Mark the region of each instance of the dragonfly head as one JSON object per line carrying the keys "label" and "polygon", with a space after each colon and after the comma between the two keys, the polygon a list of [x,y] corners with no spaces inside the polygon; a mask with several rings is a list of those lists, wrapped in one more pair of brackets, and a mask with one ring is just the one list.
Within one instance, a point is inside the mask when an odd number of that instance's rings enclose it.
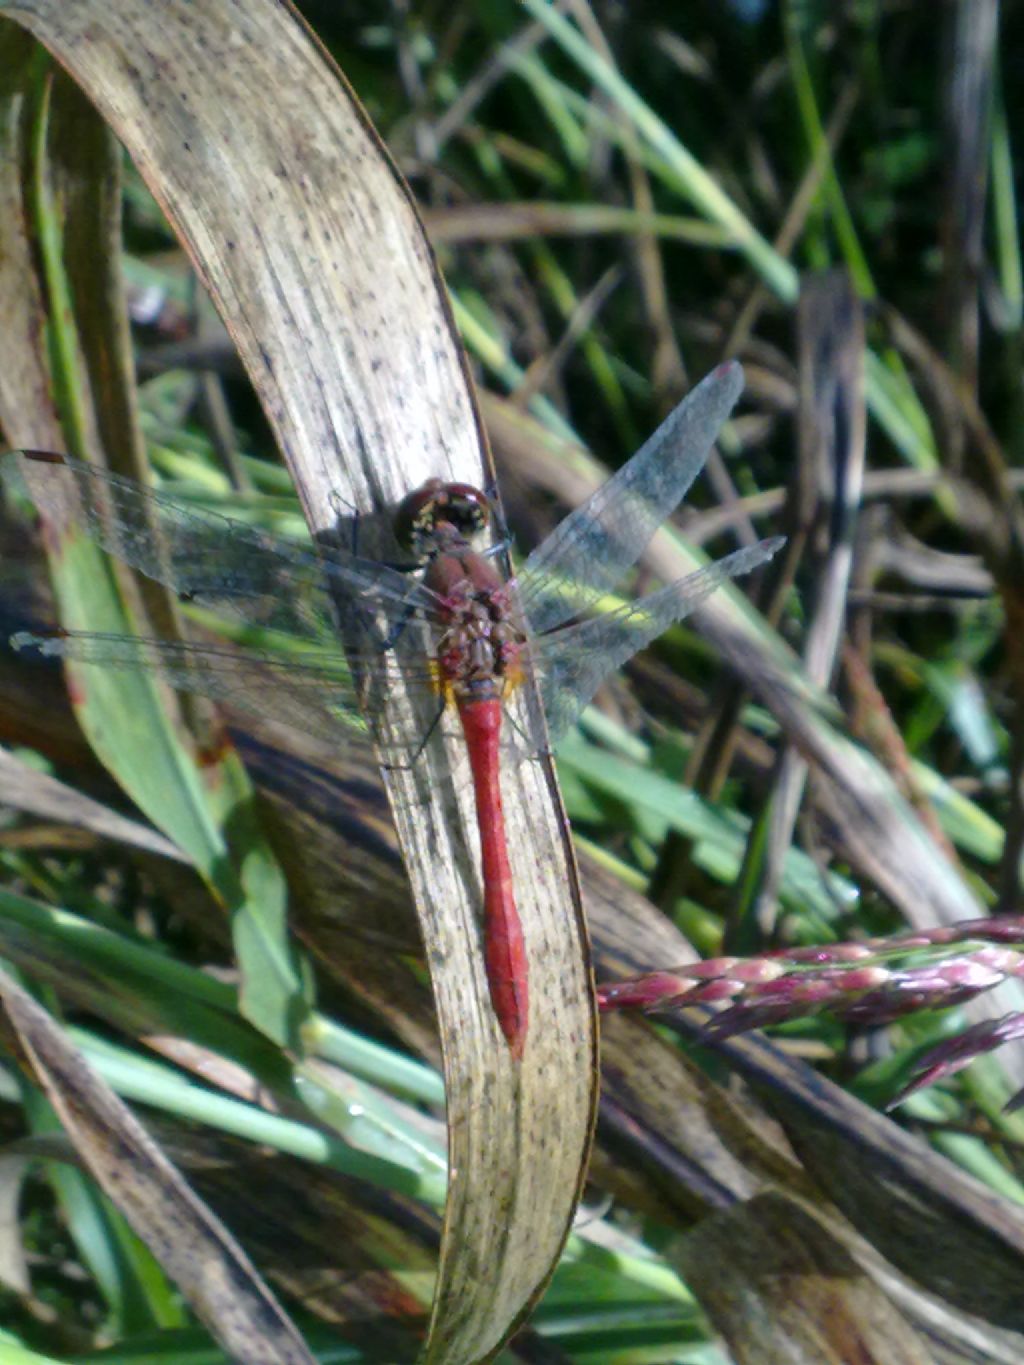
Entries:
{"label": "dragonfly head", "polygon": [[394,520],[394,533],[400,545],[419,559],[427,560],[437,553],[442,540],[450,540],[453,534],[467,543],[486,530],[491,520],[492,512],[490,501],[483,492],[468,484],[448,483],[436,478],[429,481],[416,491],[406,496],[398,507]]}

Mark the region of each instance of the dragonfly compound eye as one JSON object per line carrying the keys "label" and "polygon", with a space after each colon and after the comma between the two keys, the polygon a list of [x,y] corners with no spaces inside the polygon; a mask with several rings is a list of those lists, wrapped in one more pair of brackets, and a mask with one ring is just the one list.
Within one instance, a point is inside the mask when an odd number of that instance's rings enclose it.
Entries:
{"label": "dragonfly compound eye", "polygon": [[448,484],[443,488],[444,506],[443,517],[470,538],[486,530],[491,520],[492,512],[490,501],[484,493],[471,485],[463,484]]}
{"label": "dragonfly compound eye", "polygon": [[428,546],[440,523],[446,523],[454,528],[468,540],[485,530],[491,520],[491,506],[485,494],[471,485],[454,483],[447,484],[438,479],[433,479],[405,498],[399,506],[394,519],[394,532],[397,540],[404,549],[420,555]]}

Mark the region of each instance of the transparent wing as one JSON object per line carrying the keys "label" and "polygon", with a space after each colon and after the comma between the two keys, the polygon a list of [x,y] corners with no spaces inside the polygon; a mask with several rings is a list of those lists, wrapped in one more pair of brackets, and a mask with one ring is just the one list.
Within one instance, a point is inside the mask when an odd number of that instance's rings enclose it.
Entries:
{"label": "transparent wing", "polygon": [[[400,675],[403,687],[438,698],[436,672],[425,660],[418,669],[377,652],[351,661],[341,654],[330,655],[318,650],[295,650],[287,654],[215,645],[174,642],[111,633],[58,631],[42,636],[23,631],[10,638],[14,649],[111,667],[155,673],[175,687],[228,703],[263,719],[272,719],[343,749],[351,741],[369,737],[375,713]],[[358,695],[352,669],[373,671],[372,687]]]}
{"label": "transparent wing", "polygon": [[531,656],[535,661],[551,742],[556,742],[569,730],[604,679],[672,625],[695,610],[727,579],[743,574],[768,561],[785,541],[776,537],[738,551],[635,602],[531,641]]}
{"label": "transparent wing", "polygon": [[433,614],[437,597],[416,580],[388,566],[330,549],[315,552],[211,510],[193,508],[169,494],[144,489],[132,481],[66,457],[15,451],[0,457],[0,475],[20,486],[43,513],[76,523],[105,549],[145,575],[198,602],[252,623],[307,639],[326,641],[334,638],[331,607],[343,612],[350,607],[376,612],[398,624],[415,609]]}
{"label": "transparent wing", "polygon": [[743,389],[743,372],[735,361],[720,367],[703,380],[684,400],[626,464],[585,503],[566,517],[551,535],[529,556],[517,577],[519,596],[532,632],[539,635],[585,613],[601,596],[612,591],[643,552],[658,525],[675,510],[704,464],[716,436]]}

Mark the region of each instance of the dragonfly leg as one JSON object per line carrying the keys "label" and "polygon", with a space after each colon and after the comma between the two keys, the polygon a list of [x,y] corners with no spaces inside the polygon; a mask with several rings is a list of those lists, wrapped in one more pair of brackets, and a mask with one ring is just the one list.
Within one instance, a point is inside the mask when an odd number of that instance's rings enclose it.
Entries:
{"label": "dragonfly leg", "polygon": [[398,642],[401,638],[416,610],[416,606],[411,602],[403,611],[401,616],[393,623],[383,642],[384,648],[388,650],[394,650]]}
{"label": "dragonfly leg", "polygon": [[514,717],[510,709],[505,711],[505,716],[509,724],[520,740],[523,741],[525,757],[532,761],[543,756],[545,752],[550,755],[550,748],[546,745],[539,749],[534,740]]}
{"label": "dragonfly leg", "polygon": [[337,489],[332,489],[329,496],[329,505],[338,524],[349,522],[352,528],[352,540],[351,553],[355,556],[360,513],[356,505],[344,498]]}
{"label": "dragonfly leg", "polygon": [[501,555],[506,555],[511,551],[512,541],[511,535],[506,533],[502,538],[482,552],[482,557],[486,559],[497,557]]}
{"label": "dragonfly leg", "polygon": [[413,762],[418,761],[437,728],[445,711],[447,703],[446,698],[442,697],[437,711],[422,739],[413,757]]}
{"label": "dragonfly leg", "polygon": [[415,767],[430,740],[437,729],[447,705],[446,699],[442,697],[437,711],[426,731],[413,752],[410,762],[401,764],[390,762],[385,762],[380,766],[389,771],[409,771]]}

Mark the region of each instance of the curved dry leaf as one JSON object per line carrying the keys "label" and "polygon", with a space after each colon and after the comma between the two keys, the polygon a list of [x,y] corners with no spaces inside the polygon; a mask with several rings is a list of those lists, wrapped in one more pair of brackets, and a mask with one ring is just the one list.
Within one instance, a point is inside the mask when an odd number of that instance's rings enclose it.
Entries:
{"label": "curved dry leaf", "polygon": [[[0,3],[0,13],[29,29],[72,74],[124,144],[185,244],[227,325],[295,477],[314,536],[333,537],[339,504],[374,514],[434,474],[483,484],[481,436],[469,381],[430,251],[407,192],[337,72],[289,10],[268,0],[171,0],[157,7],[142,0]],[[390,797],[426,941],[442,1032],[449,1099],[451,1190],[428,1360],[479,1360],[493,1352],[543,1288],[566,1236],[585,1167],[595,1092],[596,1027],[575,874],[549,765],[523,763],[505,784],[513,868],[529,952],[532,1002],[529,1039],[523,1063],[512,1063],[491,1012],[481,964],[473,799],[460,747],[443,756],[440,736],[414,768],[387,774]],[[395,714],[397,734],[409,717]],[[271,89],[273,101],[252,98]]]}
{"label": "curved dry leaf", "polygon": [[843,1365],[855,1361],[870,1365],[929,1365],[934,1358],[926,1341],[913,1330],[893,1304],[822,1223],[782,1193],[767,1192],[703,1221],[675,1248],[683,1273],[727,1342],[736,1365],[758,1365],[767,1360],[784,1360],[795,1365]]}
{"label": "curved dry leaf", "polygon": [[90,1171],[162,1264],[207,1327],[231,1358],[252,1365],[313,1365],[313,1356],[240,1247],[195,1194],[123,1103],[91,1069],[48,1014],[4,972],[0,971],[0,1000],[3,1004],[5,1043],[50,1100],[65,1129]]}
{"label": "curved dry leaf", "polygon": [[[883,1116],[754,1033],[714,1047],[755,1089],[783,1125],[790,1143],[814,1180],[865,1238],[908,1278],[962,1310],[1015,1333],[1024,1330],[1024,1319],[1019,1292],[1021,1259],[1024,1255],[1024,1214],[1014,1205]],[[678,1020],[679,1029],[690,1036],[700,1033],[702,1013],[688,1011]]]}

